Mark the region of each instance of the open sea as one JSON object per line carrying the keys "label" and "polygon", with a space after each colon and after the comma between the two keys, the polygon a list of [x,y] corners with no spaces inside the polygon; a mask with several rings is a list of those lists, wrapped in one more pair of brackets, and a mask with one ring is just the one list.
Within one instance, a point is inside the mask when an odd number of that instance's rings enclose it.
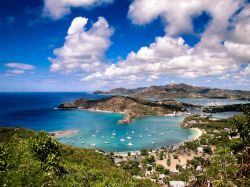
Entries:
{"label": "open sea", "polygon": [[[22,127],[38,131],[43,130],[50,132],[56,131],[75,130],[78,132],[77,133],[57,139],[62,143],[79,147],[90,148],[94,147],[106,151],[125,152],[139,150],[143,148],[159,148],[163,146],[177,144],[191,138],[195,135],[195,131],[191,129],[184,129],[180,128],[180,124],[184,117],[185,116],[173,117],[145,117],[134,121],[128,125],[119,125],[115,122],[123,118],[123,114],[111,113],[93,112],[82,110],[56,110],[55,108],[61,103],[73,101],[80,98],[91,99],[97,99],[106,97],[108,96],[97,95],[85,93],[61,93],[0,93],[0,104],[1,108],[0,113],[0,126]],[[223,104],[227,101],[223,100]]]}

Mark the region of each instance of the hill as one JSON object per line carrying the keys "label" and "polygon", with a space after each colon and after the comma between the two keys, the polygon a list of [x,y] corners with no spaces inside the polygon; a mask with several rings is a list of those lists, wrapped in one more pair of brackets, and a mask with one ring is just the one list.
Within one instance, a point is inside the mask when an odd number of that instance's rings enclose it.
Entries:
{"label": "hill", "polygon": [[182,83],[178,84],[170,84],[162,86],[156,86],[144,87],[133,89],[118,88],[110,90],[110,91],[103,92],[99,90],[93,93],[104,94],[121,95],[125,95],[138,98],[160,98],[164,99],[169,98],[218,98],[223,99],[227,98],[234,99],[250,99],[250,91],[233,90],[223,89],[205,87],[193,86]]}
{"label": "hill", "polygon": [[94,150],[77,148],[65,145],[59,143],[45,132],[36,132],[20,128],[0,128],[0,186],[28,186],[32,187],[45,186],[75,186],[94,187],[119,186],[124,187],[129,186],[134,187],[138,186],[142,187],[155,186],[159,186],[148,180],[142,180],[136,179],[122,169],[117,167],[114,163],[112,158]]}
{"label": "hill", "polygon": [[189,107],[194,107],[191,104],[179,103],[173,100],[150,101],[142,99],[138,99],[130,97],[120,96],[114,96],[109,98],[96,100],[91,100],[79,99],[72,103],[68,103],[62,104],[57,107],[60,109],[86,109],[96,111],[104,111],[122,113],[125,115],[125,119],[120,121],[119,123],[127,123],[131,122],[131,120],[145,116],[159,116],[175,112],[181,111],[185,111]]}

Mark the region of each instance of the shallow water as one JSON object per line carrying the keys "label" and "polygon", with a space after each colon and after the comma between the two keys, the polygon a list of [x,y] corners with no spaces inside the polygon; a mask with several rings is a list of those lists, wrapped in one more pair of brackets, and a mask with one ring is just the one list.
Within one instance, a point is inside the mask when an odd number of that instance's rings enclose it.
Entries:
{"label": "shallow water", "polygon": [[78,133],[65,137],[57,138],[60,142],[80,147],[84,147],[88,148],[93,147],[107,151],[117,151],[121,152],[139,150],[143,148],[158,148],[163,146],[177,144],[186,140],[194,135],[194,131],[190,129],[184,129],[180,128],[180,124],[183,119],[183,116],[175,117],[145,117],[134,121],[129,125],[118,125],[117,121],[123,118],[122,114],[96,112],[92,112],[84,110],[55,110],[54,108],[61,103],[73,101],[78,98],[95,99],[102,98],[107,96],[96,95],[84,93],[0,93],[0,104],[3,108],[0,112],[0,126],[14,126],[23,127],[35,130],[57,131],[70,130],[77,130]]}

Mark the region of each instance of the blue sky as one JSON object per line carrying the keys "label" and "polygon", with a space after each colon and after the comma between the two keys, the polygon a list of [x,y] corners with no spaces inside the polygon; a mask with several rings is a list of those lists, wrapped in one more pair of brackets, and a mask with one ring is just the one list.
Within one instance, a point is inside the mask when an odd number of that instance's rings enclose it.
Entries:
{"label": "blue sky", "polygon": [[[250,41],[246,39],[249,32],[250,14],[249,2],[227,0],[218,5],[212,0],[201,2],[197,0],[192,4],[182,0],[172,1],[138,0],[75,0],[71,1],[39,0],[35,1],[31,0],[10,0],[0,2],[0,91],[89,91],[99,89],[105,90],[116,87],[135,87],[184,82],[189,84],[236,89],[249,89],[250,61]],[[71,29],[73,33],[69,34],[68,29]],[[186,8],[181,8],[184,3]]]}

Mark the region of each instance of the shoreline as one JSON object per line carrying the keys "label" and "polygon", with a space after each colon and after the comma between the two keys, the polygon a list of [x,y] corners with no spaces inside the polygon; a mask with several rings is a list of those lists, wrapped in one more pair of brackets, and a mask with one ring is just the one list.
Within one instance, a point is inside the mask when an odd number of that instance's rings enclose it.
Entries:
{"label": "shoreline", "polygon": [[[175,149],[184,144],[185,142],[190,141],[196,140],[200,138],[200,137],[203,133],[203,131],[201,129],[197,128],[188,128],[194,131],[194,134],[190,135],[192,136],[190,137],[184,141],[183,141],[179,143],[169,145],[167,146],[171,146],[172,145],[174,149]],[[136,150],[134,151],[118,152],[114,152],[115,155],[118,156],[127,156],[127,153],[129,152],[135,154],[140,154],[140,150]],[[154,148],[151,150],[155,151],[153,150],[158,150],[162,148]],[[110,152],[105,152],[108,153]]]}
{"label": "shoreline", "polygon": [[52,134],[52,136],[56,137],[54,138],[59,138],[67,136],[70,136],[79,132],[80,131],[74,130],[67,130],[63,131],[56,131],[50,132],[48,133]]}

